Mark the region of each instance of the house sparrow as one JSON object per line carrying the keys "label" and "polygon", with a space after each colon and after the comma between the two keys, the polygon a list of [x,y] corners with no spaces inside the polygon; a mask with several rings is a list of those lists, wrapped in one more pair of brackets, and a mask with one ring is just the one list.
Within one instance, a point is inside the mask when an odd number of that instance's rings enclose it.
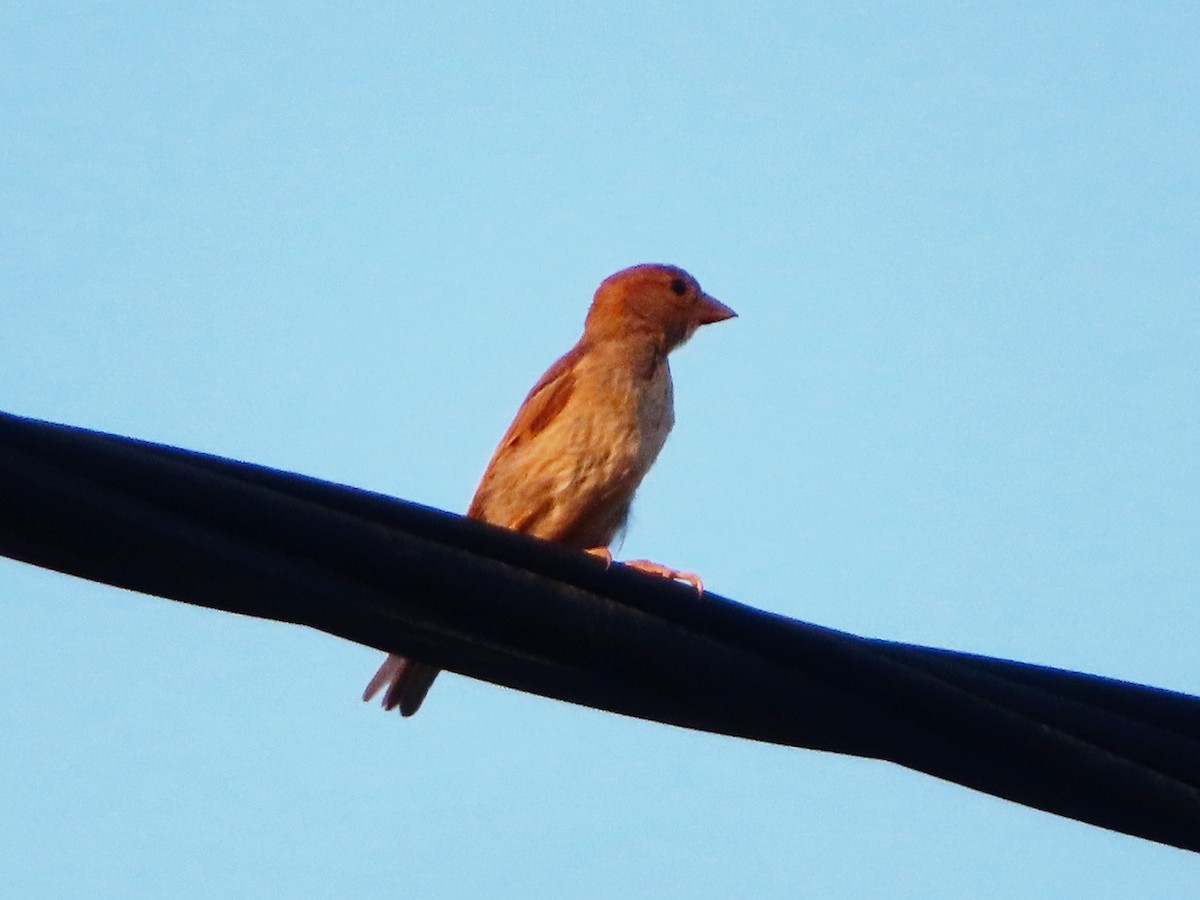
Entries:
{"label": "house sparrow", "polygon": [[[703,292],[691,274],[670,265],[647,264],[630,267],[607,278],[596,291],[579,342],[548,369],[529,393],[491,458],[468,510],[467,516],[589,552],[611,563],[610,544],[626,523],[635,491],[657,457],[673,424],[673,390],[667,355],[689,339],[699,326],[735,317],[734,311]],[[369,700],[384,686],[383,706],[409,716],[417,711],[439,671],[436,667],[392,654],[388,656],[366,688],[363,700]],[[686,581],[703,591],[697,576],[642,559],[624,564],[663,577]]]}

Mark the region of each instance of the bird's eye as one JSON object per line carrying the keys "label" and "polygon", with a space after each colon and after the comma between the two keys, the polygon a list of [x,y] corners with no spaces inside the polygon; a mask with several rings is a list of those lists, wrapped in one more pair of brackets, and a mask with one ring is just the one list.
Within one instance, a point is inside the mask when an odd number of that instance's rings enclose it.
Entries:
{"label": "bird's eye", "polygon": [[673,278],[669,284],[669,288],[671,292],[678,296],[683,296],[687,291],[687,286],[684,280],[679,278]]}

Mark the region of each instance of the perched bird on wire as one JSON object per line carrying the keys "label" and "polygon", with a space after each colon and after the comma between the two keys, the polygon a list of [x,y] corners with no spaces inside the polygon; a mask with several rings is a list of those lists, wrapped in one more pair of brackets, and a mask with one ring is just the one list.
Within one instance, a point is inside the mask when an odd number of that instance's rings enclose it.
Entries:
{"label": "perched bird on wire", "polygon": [[[689,339],[699,326],[735,317],[733,310],[703,292],[696,280],[684,270],[669,265],[645,264],[625,269],[607,278],[596,291],[579,342],[551,366],[531,390],[496,449],[471,502],[467,516],[585,551],[611,562],[609,546],[626,522],[635,492],[663,446],[674,421],[672,384],[667,355]],[[382,705],[409,717],[418,710],[439,671],[436,667],[393,654],[388,656],[366,688],[363,700],[369,700],[386,686]],[[698,576],[646,560],[633,560],[624,565],[664,577],[686,581],[702,591]]]}

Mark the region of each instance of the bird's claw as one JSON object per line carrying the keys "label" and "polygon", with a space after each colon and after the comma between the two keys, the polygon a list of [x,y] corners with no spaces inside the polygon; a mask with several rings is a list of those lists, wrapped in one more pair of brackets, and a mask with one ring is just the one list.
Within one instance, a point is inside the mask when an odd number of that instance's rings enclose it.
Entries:
{"label": "bird's claw", "polygon": [[[672,580],[684,582],[692,586],[698,594],[704,594],[704,587],[701,578],[694,573],[679,570],[648,560],[640,559],[622,562],[623,565],[645,573]],[[587,548],[584,552],[601,560],[607,569],[613,564],[613,555],[607,547]]]}
{"label": "bird's claw", "polygon": [[587,548],[584,552],[603,561],[606,570],[611,567],[613,560],[613,556],[608,547]]}
{"label": "bird's claw", "polygon": [[679,570],[648,560],[641,559],[627,561],[621,564],[645,573],[678,581],[684,582],[690,585],[700,594],[704,594],[704,587],[701,578],[694,573]]}

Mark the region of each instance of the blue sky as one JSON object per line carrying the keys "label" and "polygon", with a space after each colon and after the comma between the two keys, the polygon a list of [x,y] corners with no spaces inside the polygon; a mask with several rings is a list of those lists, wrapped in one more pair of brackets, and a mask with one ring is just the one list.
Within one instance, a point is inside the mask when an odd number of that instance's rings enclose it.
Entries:
{"label": "blue sky", "polygon": [[[750,604],[854,632],[1079,669],[1200,694],[1200,420],[1200,12],[1194,4],[549,4],[8,4],[0,20],[0,409],[230,455],[460,511],[526,389],[575,340],[594,286],[611,271],[646,260],[682,264],[741,318],[704,330],[676,356],[677,429],[642,491],[621,557],[647,556],[701,572],[711,589]],[[357,700],[379,654],[308,630],[197,610],[0,560],[0,794],[0,868],[15,897],[189,897],[1189,897],[1200,874],[1195,856],[1039,813],[882,763],[759,745],[637,722],[446,676],[416,719],[401,721]]]}

